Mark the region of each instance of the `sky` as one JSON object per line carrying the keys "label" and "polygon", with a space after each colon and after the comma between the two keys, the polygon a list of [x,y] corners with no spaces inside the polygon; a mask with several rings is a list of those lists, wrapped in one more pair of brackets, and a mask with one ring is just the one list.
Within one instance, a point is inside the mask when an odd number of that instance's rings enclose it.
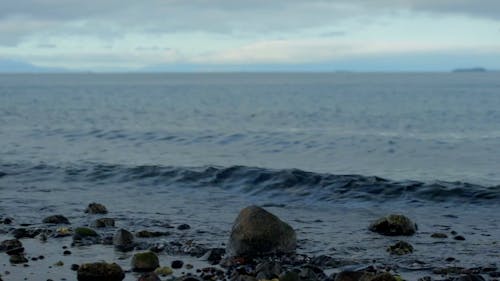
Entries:
{"label": "sky", "polygon": [[89,71],[138,71],[146,69],[173,70],[193,67],[199,70],[278,70],[425,71],[444,71],[455,68],[480,66],[492,69],[500,69],[500,0],[255,0],[249,1],[227,0],[16,0],[0,0],[0,60],[11,60],[29,63],[39,66]]}

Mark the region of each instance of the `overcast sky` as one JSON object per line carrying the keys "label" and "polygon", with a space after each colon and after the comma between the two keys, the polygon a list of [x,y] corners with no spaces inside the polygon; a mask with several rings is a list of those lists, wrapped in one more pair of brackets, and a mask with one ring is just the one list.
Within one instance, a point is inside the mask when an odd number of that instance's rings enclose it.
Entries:
{"label": "overcast sky", "polygon": [[500,69],[500,0],[494,0],[255,0],[249,1],[225,0],[0,0],[0,59],[20,60],[38,65],[83,70],[132,70],[154,65],[180,65],[191,64],[202,65],[206,68],[250,66],[254,65],[309,66],[320,65],[332,70],[444,70],[457,67],[481,66]]}

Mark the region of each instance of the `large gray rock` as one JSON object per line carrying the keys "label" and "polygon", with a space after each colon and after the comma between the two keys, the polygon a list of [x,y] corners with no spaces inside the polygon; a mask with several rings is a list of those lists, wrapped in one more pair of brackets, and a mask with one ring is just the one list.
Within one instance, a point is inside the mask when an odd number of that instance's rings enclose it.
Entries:
{"label": "large gray rock", "polygon": [[134,237],[132,233],[124,229],[118,229],[113,238],[113,244],[117,250],[124,251],[129,251],[133,250],[135,246]]}
{"label": "large gray rock", "polygon": [[264,209],[256,206],[250,206],[241,210],[233,225],[228,245],[228,251],[231,256],[255,256],[282,253],[287,253],[294,252],[296,248],[296,234],[292,227]]}

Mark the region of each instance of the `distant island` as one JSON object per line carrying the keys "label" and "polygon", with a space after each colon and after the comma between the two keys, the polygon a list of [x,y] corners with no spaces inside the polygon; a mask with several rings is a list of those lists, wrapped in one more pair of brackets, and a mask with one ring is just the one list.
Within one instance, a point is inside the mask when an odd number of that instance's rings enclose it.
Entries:
{"label": "distant island", "polygon": [[470,72],[486,72],[488,71],[484,68],[480,67],[476,67],[472,68],[463,68],[455,69],[451,72],[457,73]]}

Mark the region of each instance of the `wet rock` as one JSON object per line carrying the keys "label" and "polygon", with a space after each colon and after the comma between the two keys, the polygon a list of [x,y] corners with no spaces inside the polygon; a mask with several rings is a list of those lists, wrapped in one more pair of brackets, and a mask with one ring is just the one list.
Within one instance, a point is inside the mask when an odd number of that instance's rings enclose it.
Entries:
{"label": "wet rock", "polygon": [[417,225],[404,215],[392,214],[385,217],[379,219],[370,225],[369,229],[374,232],[376,232],[383,235],[392,236],[407,235],[405,236],[413,235],[417,229]]}
{"label": "wet rock", "polygon": [[262,255],[294,252],[296,248],[296,234],[292,227],[264,209],[256,206],[250,206],[241,210],[233,225],[228,244],[229,253],[234,256],[255,256]]}
{"label": "wet rock", "polygon": [[141,275],[138,279],[138,281],[161,281],[161,280],[157,274],[153,272],[148,272],[150,273],[145,273]]}
{"label": "wet rock", "polygon": [[277,262],[265,262],[257,265],[255,269],[256,274],[256,278],[259,280],[266,279],[268,280],[276,278],[280,275],[281,271],[281,265]]}
{"label": "wet rock", "polygon": [[363,271],[342,271],[336,275],[334,281],[357,281],[361,279],[365,274]]}
{"label": "wet rock", "polygon": [[79,227],[74,230],[73,239],[74,240],[92,239],[91,240],[98,238],[98,234],[92,229],[84,227]]}
{"label": "wet rock", "polygon": [[98,203],[92,202],[94,203],[90,203],[85,210],[85,213],[94,214],[106,214],[108,213],[107,208],[103,205]]}
{"label": "wet rock", "polygon": [[301,268],[301,269],[299,273],[299,276],[301,280],[322,280],[326,279],[327,276],[326,276],[321,268],[311,265],[306,265]]}
{"label": "wet rock", "polygon": [[101,262],[99,263],[93,263],[83,264],[78,268],[77,273],[77,281],[120,281],[124,279],[125,275],[123,271],[120,266],[115,263],[110,264],[108,263]]}
{"label": "wet rock", "polygon": [[177,281],[203,281],[203,279],[199,278],[201,277],[190,275],[184,275],[186,276],[182,276],[174,280]]}
{"label": "wet rock", "polygon": [[113,244],[115,248],[121,251],[130,251],[134,249],[135,245],[134,241],[134,237],[132,233],[124,229],[120,229],[114,234],[113,239]]}
{"label": "wet rock", "polygon": [[40,229],[33,229],[21,228],[17,228],[12,231],[12,235],[17,239],[26,238],[34,238],[41,233],[42,233],[42,230]]}
{"label": "wet rock", "polygon": [[174,269],[178,269],[182,268],[183,264],[184,264],[183,261],[179,260],[174,260],[173,262],[172,260],[171,267]]}
{"label": "wet rock", "polygon": [[54,234],[54,237],[58,238],[61,237],[71,236],[73,234],[70,228],[65,227],[61,227],[56,230]]}
{"label": "wet rock", "polygon": [[70,224],[69,220],[64,216],[62,215],[54,215],[44,218],[42,222],[44,223],[51,224]]}
{"label": "wet rock", "polygon": [[[387,272],[383,272],[385,273],[380,273],[368,279],[365,280],[367,281],[398,281],[398,279],[389,273]],[[364,281],[362,278],[360,281]]]}
{"label": "wet rock", "polygon": [[171,234],[168,232],[150,231],[146,230],[143,230],[136,233],[136,237],[141,238],[154,238],[156,237],[167,236]]}
{"label": "wet rock", "polygon": [[0,224],[10,225],[13,221],[13,219],[9,217],[5,217],[7,218],[4,218],[0,220]]}
{"label": "wet rock", "polygon": [[451,281],[485,281],[485,280],[481,275],[475,274],[466,274],[468,275],[463,275],[456,277],[452,278]]}
{"label": "wet rock", "polygon": [[410,244],[404,241],[398,241],[397,243],[393,245],[388,247],[387,250],[390,254],[395,255],[402,255],[409,254],[413,252],[413,246]]}
{"label": "wet rock", "polygon": [[210,249],[206,255],[206,260],[212,265],[214,265],[219,264],[226,252],[225,249],[221,248],[212,248],[214,249]]}
{"label": "wet rock", "polygon": [[15,254],[22,253],[24,250],[22,243],[17,239],[8,239],[10,240],[5,240],[0,243],[0,252],[4,252]]}
{"label": "wet rock", "polygon": [[92,222],[91,226],[97,228],[114,227],[115,225],[115,220],[112,218],[102,218],[98,219],[93,222]]}
{"label": "wet rock", "polygon": [[456,236],[452,239],[460,241],[464,241],[465,239],[463,236],[459,235]]}
{"label": "wet rock", "polygon": [[72,264],[70,268],[72,271],[77,271],[78,270],[80,266],[77,264]]}
{"label": "wet rock", "polygon": [[152,252],[144,252],[142,253],[138,253],[133,256],[131,263],[133,271],[137,272],[141,272],[154,271],[158,266],[159,268],[159,260],[156,254]]}
{"label": "wet rock", "polygon": [[287,272],[283,272],[279,277],[279,281],[300,281],[300,279],[299,274],[295,271],[285,271]]}
{"label": "wet rock", "polygon": [[9,261],[13,264],[18,264],[27,263],[28,261],[24,255],[25,254],[14,254],[16,255],[11,255]]}
{"label": "wet rock", "polygon": [[186,224],[182,224],[178,226],[177,229],[180,230],[187,230],[191,228],[190,225]]}
{"label": "wet rock", "polygon": [[433,238],[439,238],[441,239],[448,238],[447,234],[443,233],[434,233],[430,236]]}
{"label": "wet rock", "polygon": [[169,275],[173,273],[173,270],[169,267],[158,267],[154,272],[159,275],[164,276],[165,276]]}
{"label": "wet rock", "polygon": [[432,278],[429,276],[425,276],[425,277],[420,278],[416,281],[432,281]]}

